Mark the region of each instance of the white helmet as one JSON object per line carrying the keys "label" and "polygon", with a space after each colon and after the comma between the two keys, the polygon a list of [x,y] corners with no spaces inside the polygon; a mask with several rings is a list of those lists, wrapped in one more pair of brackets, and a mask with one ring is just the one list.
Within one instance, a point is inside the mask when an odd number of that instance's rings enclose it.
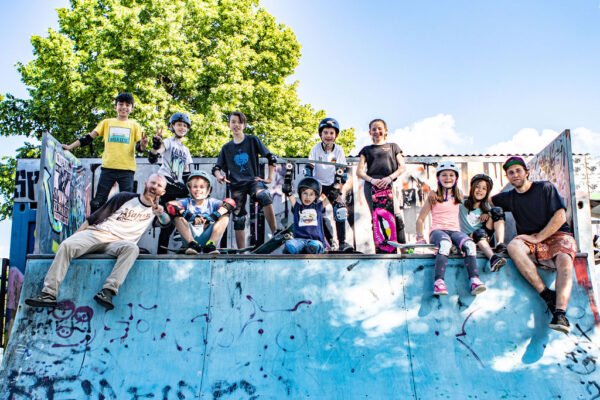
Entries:
{"label": "white helmet", "polygon": [[439,177],[439,175],[442,171],[449,170],[454,171],[456,174],[458,178],[459,175],[459,171],[457,167],[454,162],[450,161],[441,161],[438,165],[436,171],[436,177]]}

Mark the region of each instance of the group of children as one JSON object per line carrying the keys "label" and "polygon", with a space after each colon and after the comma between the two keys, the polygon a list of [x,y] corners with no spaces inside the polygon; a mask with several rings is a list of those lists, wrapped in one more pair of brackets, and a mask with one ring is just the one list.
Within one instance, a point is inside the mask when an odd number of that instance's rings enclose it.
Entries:
{"label": "group of children", "polygon": [[[241,111],[229,114],[228,125],[233,139],[224,145],[210,174],[202,171],[191,172],[192,156],[182,140],[192,127],[190,117],[183,113],[174,113],[168,122],[172,137],[163,140],[163,129],[158,129],[153,137],[148,157],[150,163],[156,163],[161,155],[163,161],[157,173],[166,179],[166,189],[159,201],[174,222],[160,231],[158,253],[167,253],[170,234],[177,228],[186,243],[185,254],[218,253],[218,245],[231,217],[238,248],[245,248],[246,204],[248,196],[261,206],[273,236],[279,232],[268,187],[273,178],[277,157],[271,153],[257,136],[243,134],[247,119]],[[417,219],[417,241],[424,244],[423,227],[426,217],[431,214],[430,242],[439,248],[436,257],[434,295],[448,294],[444,281],[444,273],[453,244],[465,254],[465,263],[470,280],[472,294],[478,294],[487,289],[478,277],[476,258],[476,244],[489,259],[492,271],[498,271],[507,261],[500,255],[507,249],[504,245],[504,215],[501,208],[491,208],[488,202],[493,183],[487,175],[480,174],[473,177],[468,198],[464,202],[457,184],[460,170],[451,161],[441,161],[436,169],[437,189],[431,192]],[[350,251],[353,247],[346,242],[345,224],[348,213],[344,200],[345,182],[340,176],[338,166],[347,162],[342,147],[335,143],[340,131],[338,122],[332,118],[326,118],[319,123],[318,131],[321,141],[312,148],[304,177],[297,183],[297,200],[290,181],[284,182],[282,190],[290,202],[294,219],[293,238],[285,242],[284,254],[323,254],[334,236],[324,218],[326,206],[332,205],[340,251]],[[128,118],[134,103],[132,94],[122,93],[115,98],[116,118],[102,120],[93,131],[63,148],[67,150],[91,144],[95,136],[103,137],[105,145],[99,182],[91,206],[92,213],[106,202],[111,189],[117,181],[121,192],[132,192],[135,169],[135,152],[144,152],[149,142],[138,123]],[[369,131],[373,144],[360,149],[357,176],[365,181],[364,188],[367,204],[373,209],[373,193],[390,188],[392,184],[406,169],[400,146],[387,142],[387,125],[381,118],[369,123]],[[220,184],[228,183],[231,197],[221,201],[210,197],[216,180]],[[405,242],[402,216],[397,212],[395,219],[399,243]],[[268,159],[268,177],[261,177],[259,157]],[[488,241],[495,233],[497,244],[493,250]]]}

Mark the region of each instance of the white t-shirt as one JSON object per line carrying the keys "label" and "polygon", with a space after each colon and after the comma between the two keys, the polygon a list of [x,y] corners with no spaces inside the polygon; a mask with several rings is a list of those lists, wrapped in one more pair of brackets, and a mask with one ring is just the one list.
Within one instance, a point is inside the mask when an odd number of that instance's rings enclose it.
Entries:
{"label": "white t-shirt", "polygon": [[[309,159],[314,160],[332,162],[345,164],[346,160],[343,149],[341,146],[334,144],[332,151],[325,152],[322,146],[322,142],[319,142],[311,149]],[[336,168],[334,165],[320,164],[314,164],[313,177],[319,181],[323,185],[328,186],[333,184],[334,182]]]}
{"label": "white t-shirt", "polygon": [[158,173],[164,176],[170,177],[175,181],[183,182],[182,176],[186,165],[190,165],[193,161],[189,149],[182,143],[172,138],[168,138],[163,141],[163,143],[165,150],[162,154],[162,164],[158,171]]}

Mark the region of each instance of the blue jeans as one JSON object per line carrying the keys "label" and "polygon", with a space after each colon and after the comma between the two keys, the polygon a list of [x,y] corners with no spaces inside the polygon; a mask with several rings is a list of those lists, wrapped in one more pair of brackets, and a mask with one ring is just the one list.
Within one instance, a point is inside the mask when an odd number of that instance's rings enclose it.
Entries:
{"label": "blue jeans", "polygon": [[91,211],[92,213],[105,204],[108,199],[109,194],[115,182],[118,183],[120,192],[134,192],[134,176],[135,172],[130,170],[121,170],[101,167],[101,171],[99,181],[97,187],[95,196],[90,203]]}
{"label": "blue jeans", "polygon": [[286,241],[283,252],[285,254],[320,254],[324,253],[324,246],[322,242],[318,240],[308,239],[293,238]]}
{"label": "blue jeans", "polygon": [[204,246],[209,240],[212,233],[214,224],[210,224],[200,235],[196,236],[194,231],[192,227],[191,226],[192,234],[194,237],[194,239],[200,246]]}

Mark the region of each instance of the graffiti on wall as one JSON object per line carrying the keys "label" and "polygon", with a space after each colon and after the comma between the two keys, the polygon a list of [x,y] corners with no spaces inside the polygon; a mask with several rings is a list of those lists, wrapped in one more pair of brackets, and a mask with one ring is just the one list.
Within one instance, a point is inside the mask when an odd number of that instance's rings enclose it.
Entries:
{"label": "graffiti on wall", "polygon": [[55,253],[60,242],[75,232],[89,214],[89,203],[91,199],[91,171],[82,165],[81,161],[68,152],[64,152],[60,143],[49,134],[45,134],[42,143],[41,170],[42,179],[41,192],[38,196],[39,202],[38,208],[41,212],[37,213],[36,224],[36,252],[44,254]]}
{"label": "graffiti on wall", "polygon": [[530,171],[529,179],[532,181],[550,181],[555,185],[567,209],[567,220],[573,229],[573,210],[571,193],[575,193],[574,184],[571,179],[572,163],[572,155],[570,139],[570,133],[567,129],[545,148],[528,162],[528,167]]}

